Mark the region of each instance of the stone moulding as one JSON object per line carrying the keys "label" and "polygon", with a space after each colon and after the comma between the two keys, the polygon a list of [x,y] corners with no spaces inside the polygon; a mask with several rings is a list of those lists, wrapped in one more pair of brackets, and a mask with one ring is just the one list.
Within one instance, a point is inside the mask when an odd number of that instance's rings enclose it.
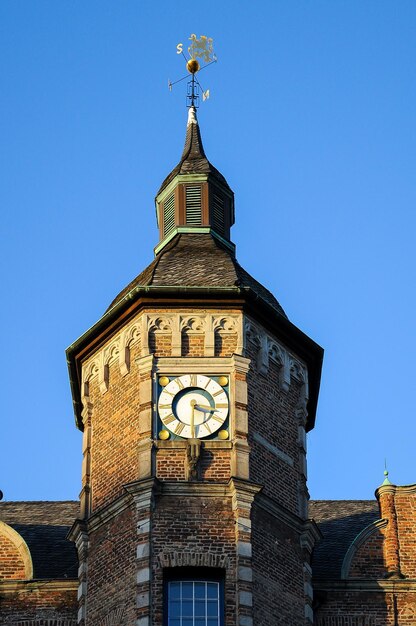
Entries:
{"label": "stone moulding", "polygon": [[72,619],[58,618],[42,618],[40,619],[33,619],[17,621],[11,623],[11,626],[77,626],[77,620]]}
{"label": "stone moulding", "polygon": [[0,537],[2,536],[8,539],[12,543],[22,560],[25,572],[25,580],[31,580],[33,577],[33,565],[30,551],[25,541],[21,535],[9,525],[2,521],[0,521]]}
{"label": "stone moulding", "polygon": [[13,580],[0,582],[0,594],[14,594],[24,592],[32,594],[40,590],[44,591],[71,592],[77,593],[78,585],[78,579],[47,580],[39,579],[40,580],[19,581]]}
{"label": "stone moulding", "polygon": [[226,555],[211,553],[209,551],[199,552],[162,551],[157,557],[160,567],[164,568],[177,567],[196,567],[227,568],[229,564],[229,557]]}

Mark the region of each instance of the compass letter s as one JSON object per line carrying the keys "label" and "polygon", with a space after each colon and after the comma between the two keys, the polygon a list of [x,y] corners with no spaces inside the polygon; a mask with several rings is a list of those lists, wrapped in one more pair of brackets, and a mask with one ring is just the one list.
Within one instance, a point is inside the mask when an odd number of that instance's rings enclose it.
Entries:
{"label": "compass letter s", "polygon": [[183,50],[183,45],[184,44],[180,43],[179,44],[178,43],[176,47],[177,51],[177,54],[182,54]]}

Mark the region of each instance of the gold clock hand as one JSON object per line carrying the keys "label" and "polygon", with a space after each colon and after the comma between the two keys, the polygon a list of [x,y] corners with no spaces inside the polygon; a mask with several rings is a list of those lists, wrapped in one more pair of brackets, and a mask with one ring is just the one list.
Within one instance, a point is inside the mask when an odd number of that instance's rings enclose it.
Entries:
{"label": "gold clock hand", "polygon": [[196,409],[201,411],[205,413],[213,412],[217,412],[219,410],[210,406],[204,405],[198,405],[198,404],[194,406]]}
{"label": "gold clock hand", "polygon": [[195,406],[197,405],[197,401],[195,400],[191,400],[191,404],[190,402],[192,408],[191,417],[191,422],[190,427],[191,425],[191,438],[195,439],[195,417],[194,419]]}

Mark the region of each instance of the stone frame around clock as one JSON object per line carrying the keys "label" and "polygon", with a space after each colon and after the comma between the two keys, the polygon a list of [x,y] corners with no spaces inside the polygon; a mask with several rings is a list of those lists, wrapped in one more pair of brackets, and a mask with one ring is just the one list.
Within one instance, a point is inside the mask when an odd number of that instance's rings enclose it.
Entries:
{"label": "stone frame around clock", "polygon": [[163,441],[157,439],[155,435],[157,427],[157,405],[158,377],[162,375],[177,376],[192,373],[216,376],[225,375],[229,376],[229,440],[204,440],[204,445],[208,448],[222,448],[231,450],[231,475],[244,479],[249,479],[249,448],[247,440],[248,428],[247,404],[248,400],[246,376],[250,365],[250,360],[240,355],[235,354],[230,357],[155,357],[151,355],[138,359],[141,380],[140,385],[140,395],[145,401],[141,406],[140,417],[143,433],[148,433],[148,437],[144,437],[139,443],[139,472],[141,478],[149,477],[155,474],[155,456],[158,448],[182,448],[186,445],[186,441],[180,439]]}

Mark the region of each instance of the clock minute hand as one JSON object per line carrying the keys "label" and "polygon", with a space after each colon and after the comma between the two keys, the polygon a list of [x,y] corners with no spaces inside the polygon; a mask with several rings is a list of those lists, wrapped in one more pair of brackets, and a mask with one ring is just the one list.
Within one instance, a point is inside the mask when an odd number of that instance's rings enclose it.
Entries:
{"label": "clock minute hand", "polygon": [[196,404],[194,408],[204,413],[217,412],[218,410],[218,409],[210,407],[212,406],[203,405]]}

